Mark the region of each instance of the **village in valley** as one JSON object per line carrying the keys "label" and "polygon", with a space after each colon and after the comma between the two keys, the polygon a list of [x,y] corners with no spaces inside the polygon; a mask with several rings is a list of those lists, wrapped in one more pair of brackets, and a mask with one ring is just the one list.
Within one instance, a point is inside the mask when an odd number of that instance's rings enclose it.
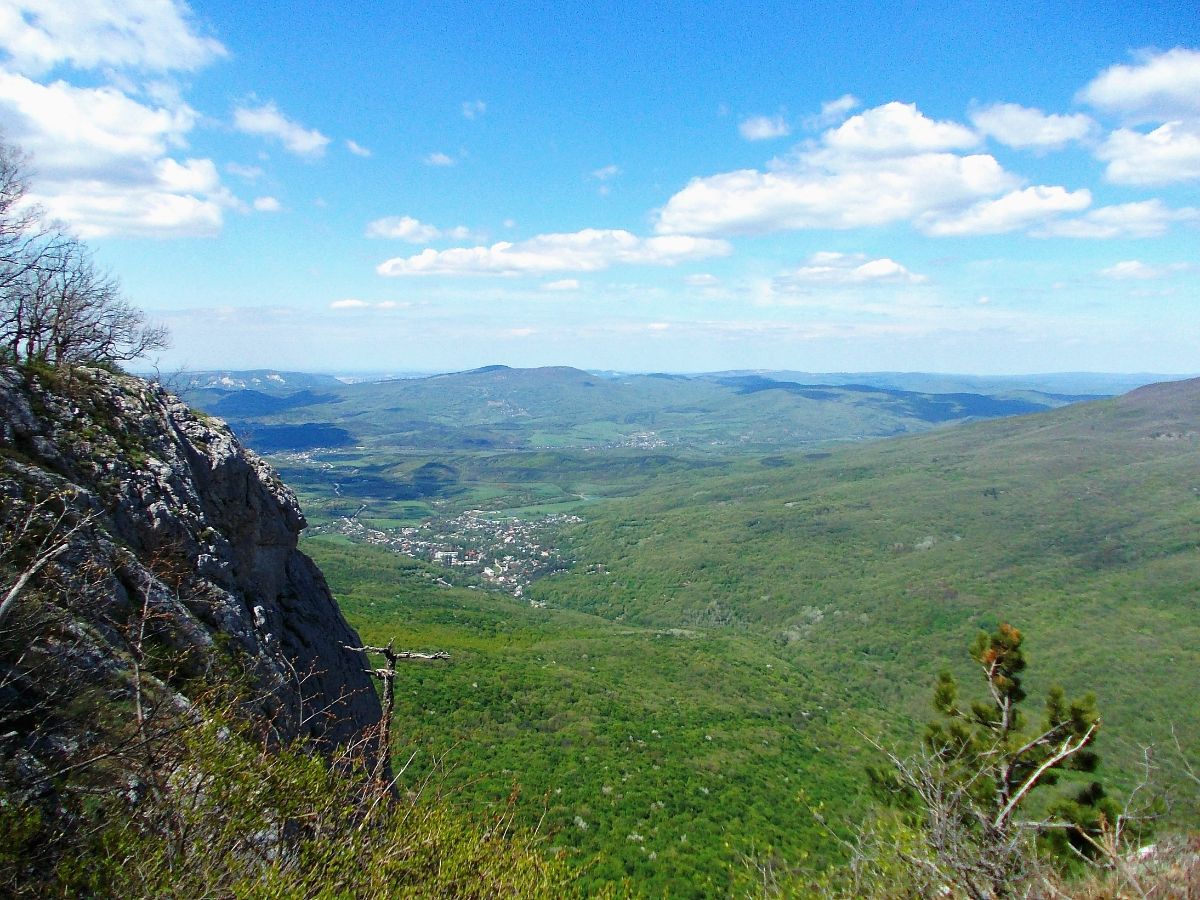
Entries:
{"label": "village in valley", "polygon": [[356,541],[379,546],[447,569],[441,583],[492,587],[522,598],[533,579],[567,568],[571,564],[551,541],[560,527],[583,522],[580,517],[568,514],[552,514],[529,520],[512,517],[490,517],[482,510],[469,510],[448,520],[426,520],[419,525],[385,530],[371,527],[359,519],[358,515],[344,516],[311,528],[314,534],[338,534]]}

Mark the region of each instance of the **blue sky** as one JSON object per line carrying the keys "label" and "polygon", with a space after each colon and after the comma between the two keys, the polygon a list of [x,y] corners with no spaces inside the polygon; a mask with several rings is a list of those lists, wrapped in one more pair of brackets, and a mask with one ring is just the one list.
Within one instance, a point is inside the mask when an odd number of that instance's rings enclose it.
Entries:
{"label": "blue sky", "polygon": [[171,326],[175,343],[160,365],[336,371],[445,371],[495,363],[674,372],[763,367],[817,371],[907,370],[1006,373],[1078,370],[1200,372],[1200,13],[1194,3],[1088,4],[606,4],[184,3],[179,0],[0,0],[0,129],[31,154],[35,199],[84,237],[137,303]]}

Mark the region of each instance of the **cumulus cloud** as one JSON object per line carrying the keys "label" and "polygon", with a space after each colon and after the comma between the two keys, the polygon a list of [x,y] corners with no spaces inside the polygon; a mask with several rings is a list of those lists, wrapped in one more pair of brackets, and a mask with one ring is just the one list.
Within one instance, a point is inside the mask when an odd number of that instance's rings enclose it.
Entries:
{"label": "cumulus cloud", "polygon": [[1106,180],[1121,184],[1156,186],[1200,179],[1200,118],[1193,122],[1174,121],[1166,123],[1148,133],[1122,128],[1111,134],[1097,152],[1097,157],[1108,163],[1105,174]]}
{"label": "cumulus cloud", "polygon": [[770,116],[759,115],[750,117],[739,123],[739,131],[744,139],[754,141],[769,140],[787,136],[792,130],[782,115]]}
{"label": "cumulus cloud", "polygon": [[486,110],[486,104],[483,100],[476,99],[476,100],[463,102],[462,107],[462,115],[469,120],[473,120],[483,115]]}
{"label": "cumulus cloud", "polygon": [[172,154],[186,146],[186,140],[198,117],[187,104],[165,105],[139,102],[113,86],[77,87],[62,81],[40,84],[20,74],[0,71],[0,120],[5,123],[6,137],[27,150],[36,161],[37,174],[32,193],[51,215],[69,223],[84,237],[115,235],[188,236],[213,234],[221,228],[224,209],[237,203],[222,185],[213,161],[195,158],[176,159]]}
{"label": "cumulus cloud", "polygon": [[41,75],[62,64],[83,70],[131,68],[147,71],[191,71],[228,54],[221,42],[200,33],[187,4],[176,0],[93,0],[89,2],[64,2],[60,0],[6,0],[0,4],[0,43],[8,57],[8,67],[29,75]]}
{"label": "cumulus cloud", "polygon": [[1079,93],[1078,98],[1096,108],[1119,115],[1132,122],[1162,122],[1200,116],[1200,50],[1179,47],[1162,53],[1142,52],[1134,65],[1113,65],[1100,74]]}
{"label": "cumulus cloud", "polygon": [[78,88],[59,80],[45,86],[18,74],[0,72],[0,108],[3,112],[8,137],[34,155],[40,169],[97,174],[129,160],[151,160],[163,155],[171,148],[183,146],[187,134],[195,124],[197,114],[188,106],[167,107],[143,104],[113,87]]}
{"label": "cumulus cloud", "polygon": [[1174,223],[1200,223],[1200,209],[1189,207],[1171,209],[1158,198],[1150,200],[1128,203],[1096,208],[1079,217],[1049,222],[1032,232],[1036,237],[1066,237],[1100,239],[1157,237],[1167,232]]}
{"label": "cumulus cloud", "polygon": [[372,151],[351,139],[345,139],[345,145],[347,150],[354,155],[365,158],[372,156]]}
{"label": "cumulus cloud", "polygon": [[258,106],[242,106],[235,109],[233,124],[236,129],[244,133],[278,140],[289,152],[302,157],[318,157],[323,155],[330,139],[317,130],[306,128],[285,116],[272,101]]}
{"label": "cumulus cloud", "polygon": [[100,181],[80,180],[57,184],[47,190],[43,185],[34,197],[52,217],[70,223],[81,237],[132,236],[163,238],[214,236],[222,228],[224,209],[234,204],[231,199],[205,197],[160,190],[148,185],[135,187]]}
{"label": "cumulus cloud", "polygon": [[449,167],[454,166],[456,162],[454,158],[442,152],[432,152],[425,157],[423,161],[426,165],[436,167]]}
{"label": "cumulus cloud", "polygon": [[1071,191],[1055,186],[1035,186],[1011,192],[997,199],[980,201],[963,211],[952,215],[933,214],[918,221],[918,228],[928,234],[935,236],[959,236],[1003,233],[1026,229],[1065,213],[1079,212],[1091,205],[1091,193],[1085,189]]}
{"label": "cumulus cloud", "polygon": [[995,159],[986,155],[920,154],[867,165],[853,158],[816,151],[793,168],[770,172],[743,170],[694,179],[668,201],[657,217],[656,230],[661,233],[724,234],[765,233],[778,230],[827,228],[840,229],[882,225],[914,218],[938,209],[956,209],[1017,186],[1019,180],[1004,171]]}
{"label": "cumulus cloud", "polygon": [[904,266],[889,258],[869,259],[865,254],[846,254],[834,252],[821,252],[813,255],[804,265],[787,275],[783,280],[796,283],[835,284],[840,285],[893,283],[916,284],[926,281],[926,277],[912,272]]}
{"label": "cumulus cloud", "polygon": [[673,265],[678,263],[730,254],[731,248],[725,241],[681,235],[642,238],[623,230],[588,229],[578,232],[540,235],[522,242],[499,242],[489,246],[463,247],[440,250],[427,249],[415,256],[393,258],[376,267],[379,274],[387,276],[420,275],[511,275],[574,271],[598,271],[617,264]]}
{"label": "cumulus cloud", "polygon": [[367,237],[378,238],[397,239],[416,244],[426,244],[441,239],[465,240],[472,237],[471,231],[465,226],[458,226],[448,229],[442,229],[409,216],[393,216],[378,219],[369,223],[365,232]]}
{"label": "cumulus cloud", "polygon": [[252,206],[256,211],[265,212],[281,212],[282,206],[279,200],[271,196],[261,196],[254,200]]}
{"label": "cumulus cloud", "polygon": [[1059,149],[1071,142],[1086,140],[1097,127],[1096,123],[1086,114],[1061,115],[1044,113],[1040,110],[1011,103],[997,103],[972,111],[970,115],[972,122],[979,131],[1008,146],[1019,148],[1031,148],[1047,150]]}
{"label": "cumulus cloud", "polygon": [[[1113,66],[1103,72],[1080,92],[1078,99],[1122,118],[1126,126],[1116,130],[1097,148],[1096,157],[1107,163],[1105,177],[1112,183],[1143,186],[1159,186],[1200,180],[1200,50],[1176,48],[1162,53],[1142,52],[1134,64]],[[1147,131],[1132,127],[1150,123],[1157,126]]]}
{"label": "cumulus cloud", "polygon": [[549,282],[542,285],[542,290],[553,292],[570,292],[579,290],[581,285],[578,279],[563,279]]}
{"label": "cumulus cloud", "polygon": [[348,298],[334,301],[329,304],[329,308],[334,310],[353,309],[361,309],[371,307],[369,302],[358,299]]}
{"label": "cumulus cloud", "polygon": [[915,104],[891,102],[852,117],[823,136],[824,144],[836,151],[845,151],[864,156],[891,156],[974,148],[979,142],[979,138],[972,130],[954,122],[932,120],[920,113]]}
{"label": "cumulus cloud", "polygon": [[791,155],[775,161],[766,171],[749,169],[696,178],[669,199],[656,217],[657,232],[709,235],[753,234],[792,229],[844,229],[878,226],[907,221],[929,235],[997,233],[1032,227],[1067,212],[1077,212],[1091,204],[1091,193],[1054,186],[1025,187],[1019,177],[1006,171],[991,154],[965,152],[981,141],[978,133],[958,123],[928,119],[913,105],[892,102],[860,113],[796,148]]}
{"label": "cumulus cloud", "polygon": [[621,174],[621,168],[613,163],[595,170],[591,173],[591,177],[602,182],[607,181]]}

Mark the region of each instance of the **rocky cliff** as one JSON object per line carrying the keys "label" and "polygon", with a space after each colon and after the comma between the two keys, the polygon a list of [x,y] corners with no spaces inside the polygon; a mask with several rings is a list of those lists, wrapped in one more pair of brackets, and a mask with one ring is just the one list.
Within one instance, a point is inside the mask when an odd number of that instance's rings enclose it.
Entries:
{"label": "rocky cliff", "polygon": [[241,714],[258,721],[278,741],[307,735],[326,747],[353,741],[378,722],[381,711],[361,654],[345,649],[361,643],[338,609],[319,570],[296,546],[305,522],[294,495],[262,460],[241,447],[223,422],[194,412],[164,389],[132,377],[94,368],[64,371],[0,368],[0,601],[0,720],[0,763],[27,767],[48,766],[47,757],[66,754],[91,732],[78,710],[100,698],[112,715],[145,715],[145,698],[183,710],[214,683],[233,684]]}

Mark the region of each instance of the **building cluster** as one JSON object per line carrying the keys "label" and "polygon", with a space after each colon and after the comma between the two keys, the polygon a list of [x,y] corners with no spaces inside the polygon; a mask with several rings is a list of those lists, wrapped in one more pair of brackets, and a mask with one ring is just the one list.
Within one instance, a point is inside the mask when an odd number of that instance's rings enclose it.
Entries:
{"label": "building cluster", "polygon": [[317,532],[336,533],[450,569],[458,581],[489,584],[521,598],[534,578],[566,567],[569,563],[552,543],[554,535],[561,526],[582,522],[581,517],[565,514],[553,514],[530,520],[514,518],[488,518],[482,511],[472,510],[446,520],[429,520],[417,526],[383,530],[370,527],[354,516],[343,517],[313,529]]}

